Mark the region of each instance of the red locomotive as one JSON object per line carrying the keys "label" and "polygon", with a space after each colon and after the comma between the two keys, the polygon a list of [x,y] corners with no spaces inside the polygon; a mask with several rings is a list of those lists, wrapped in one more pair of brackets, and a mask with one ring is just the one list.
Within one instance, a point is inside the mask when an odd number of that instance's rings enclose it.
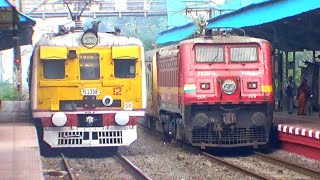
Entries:
{"label": "red locomotive", "polygon": [[148,104],[146,118],[150,127],[161,131],[168,137],[187,141],[194,146],[207,147],[229,147],[252,146],[257,147],[268,143],[271,131],[273,115],[273,88],[271,54],[271,46],[268,41],[261,39],[244,36],[225,35],[200,37],[184,40],[177,44],[146,52]]}

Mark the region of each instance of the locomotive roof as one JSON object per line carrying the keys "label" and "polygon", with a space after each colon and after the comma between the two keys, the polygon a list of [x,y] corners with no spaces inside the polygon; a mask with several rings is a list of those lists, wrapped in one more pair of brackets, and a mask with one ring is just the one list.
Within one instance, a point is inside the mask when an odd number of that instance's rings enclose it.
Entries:
{"label": "locomotive roof", "polygon": [[[36,43],[36,47],[39,46],[54,46],[75,47],[84,47],[81,42],[81,38],[84,32],[73,32],[75,33],[70,33],[62,35],[52,36],[42,36],[40,40]],[[98,33],[99,43],[94,47],[118,46],[128,46],[132,45],[139,46],[143,47],[143,43],[138,39],[133,37],[128,37],[119,35],[115,35],[110,33]]]}
{"label": "locomotive roof", "polygon": [[246,36],[238,36],[232,35],[229,35],[225,36],[213,36],[209,38],[202,38],[204,37],[194,38],[188,39],[180,42],[179,45],[187,43],[241,43],[258,42],[268,42],[268,41],[263,39]]}

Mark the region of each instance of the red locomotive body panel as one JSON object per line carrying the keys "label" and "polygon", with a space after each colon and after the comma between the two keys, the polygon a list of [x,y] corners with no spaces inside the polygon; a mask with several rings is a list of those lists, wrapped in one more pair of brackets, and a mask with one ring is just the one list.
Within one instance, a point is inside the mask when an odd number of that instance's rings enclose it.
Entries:
{"label": "red locomotive body panel", "polygon": [[271,47],[269,42],[262,39],[240,36],[215,36],[208,38],[194,38],[180,42],[178,45],[173,45],[161,48],[157,51],[155,57],[156,71],[150,73],[156,74],[157,80],[157,90],[149,89],[157,97],[157,102],[153,101],[148,103],[153,106],[157,105],[158,113],[152,113],[155,118],[151,118],[150,122],[157,119],[156,128],[167,135],[179,139],[183,139],[196,146],[207,147],[221,147],[252,146],[265,145],[269,140],[272,122],[273,102],[273,89],[271,55]]}
{"label": "red locomotive body panel", "polygon": [[[272,88],[272,71],[270,51],[270,45],[267,43],[263,43],[259,44],[252,44],[258,48],[258,58],[256,62],[245,63],[234,63],[230,61],[230,48],[237,46],[249,46],[246,44],[228,45],[224,45],[224,54],[225,62],[213,63],[211,65],[207,63],[199,63],[195,62],[195,53],[193,49],[194,44],[181,45],[181,59],[183,79],[184,79],[183,85],[187,85],[184,90],[184,105],[209,103],[208,104],[226,103],[235,104],[244,103],[242,104],[253,103],[262,103],[267,102],[272,103],[273,99]],[[222,82],[228,79],[233,80],[237,87],[234,93],[230,95],[223,92],[222,89]],[[256,88],[248,89],[248,83],[256,81]],[[209,84],[210,88],[205,89],[201,89],[200,85],[205,83]],[[188,88],[188,86],[196,87],[194,89]]]}
{"label": "red locomotive body panel", "polygon": [[179,91],[179,75],[180,71],[179,64],[180,66],[179,59],[179,49],[178,49],[174,46],[167,49],[162,49],[158,52],[157,57],[157,64],[158,70],[157,74],[158,78],[158,82],[159,94],[158,93],[159,101],[160,109],[161,109],[174,112],[179,112],[179,105],[181,102]]}

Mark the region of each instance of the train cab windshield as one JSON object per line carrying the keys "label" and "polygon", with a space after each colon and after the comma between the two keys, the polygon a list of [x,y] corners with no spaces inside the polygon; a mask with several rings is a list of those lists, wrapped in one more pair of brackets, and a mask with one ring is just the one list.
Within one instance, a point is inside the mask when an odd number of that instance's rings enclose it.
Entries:
{"label": "train cab windshield", "polygon": [[96,80],[100,79],[100,69],[99,58],[99,54],[80,54],[79,62],[80,64],[80,79],[83,80]]}
{"label": "train cab windshield", "polygon": [[230,61],[233,62],[254,62],[258,61],[258,48],[255,46],[237,46],[235,47],[231,47],[230,50]]}
{"label": "train cab windshield", "polygon": [[136,70],[136,59],[115,59],[114,62],[114,74],[115,78],[135,78]]}
{"label": "train cab windshield", "polygon": [[[195,62],[200,63],[209,63],[209,65],[213,64],[214,63],[251,63],[257,62],[259,59],[258,54],[258,46],[253,44],[235,44],[227,45],[221,46],[223,45],[209,44],[197,44],[195,47]],[[225,55],[227,52],[228,56]]]}
{"label": "train cab windshield", "polygon": [[43,77],[46,79],[64,79],[65,77],[65,60],[57,59],[58,60],[51,59],[49,60],[44,60],[43,63]]}
{"label": "train cab windshield", "polygon": [[220,46],[208,44],[201,45],[203,44],[199,45],[196,45],[195,48],[195,61],[199,63],[207,63],[224,62],[224,47],[222,46]]}

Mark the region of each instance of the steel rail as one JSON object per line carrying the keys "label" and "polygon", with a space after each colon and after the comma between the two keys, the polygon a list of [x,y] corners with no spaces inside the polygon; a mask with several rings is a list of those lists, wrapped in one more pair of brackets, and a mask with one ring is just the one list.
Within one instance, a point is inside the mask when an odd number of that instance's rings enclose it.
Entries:
{"label": "steel rail", "polygon": [[[203,152],[197,149],[182,142],[178,141],[180,145],[182,145],[185,149],[187,148],[191,148],[189,149],[193,151],[198,153],[196,154],[201,154],[206,157],[216,162],[220,163],[224,165],[232,168],[237,171],[244,173],[244,174],[252,176],[256,178],[267,180],[271,179],[270,177],[264,176],[251,171],[241,167],[229,162],[224,160],[221,158],[217,157],[205,152]],[[153,131],[144,124],[141,122],[138,123],[142,126],[140,127],[142,127],[152,131],[153,132],[154,132],[156,131]],[[156,133],[160,133],[158,132],[156,132]]]}
{"label": "steel rail", "polygon": [[[300,165],[292,164],[288,162],[275,157],[272,157],[259,152],[253,151],[257,157],[269,163],[284,167],[290,170],[309,176],[317,179],[318,178],[320,177],[320,172],[304,167]],[[264,176],[248,170],[238,166],[226,161],[221,158],[212,155],[207,153],[196,150],[196,151],[209,158],[215,161],[225,165],[231,167],[236,170],[255,177],[263,179],[273,179],[270,177]],[[140,122],[139,123],[142,127],[147,129],[150,130],[146,125]],[[186,145],[184,144],[182,143],[182,145]],[[193,147],[190,148],[193,149]]]}
{"label": "steel rail", "polygon": [[291,163],[275,157],[269,156],[265,154],[258,152],[254,151],[255,155],[259,158],[270,163],[275,164],[281,166],[283,166],[287,168],[305,175],[310,176],[315,178],[319,178],[320,176],[320,172],[304,167],[300,165],[294,164]]}
{"label": "steel rail", "polygon": [[151,178],[147,175],[135,165],[129,160],[120,153],[118,152],[115,156],[116,159],[124,166],[130,170],[130,172],[134,173],[134,175],[135,175],[137,179],[147,180],[151,180]]}
{"label": "steel rail", "polygon": [[267,180],[271,179],[272,178],[259,174],[258,174],[249,170],[236,165],[232,163],[226,161],[221,158],[214,156],[205,152],[202,152],[202,156],[203,155],[217,162],[232,168],[245,174],[252,176],[256,178]]}
{"label": "steel rail", "polygon": [[65,166],[68,172],[71,179],[72,180],[76,180],[76,176],[75,175],[72,171],[71,167],[67,161],[64,155],[63,154],[62,152],[61,155],[61,156],[63,160]]}

